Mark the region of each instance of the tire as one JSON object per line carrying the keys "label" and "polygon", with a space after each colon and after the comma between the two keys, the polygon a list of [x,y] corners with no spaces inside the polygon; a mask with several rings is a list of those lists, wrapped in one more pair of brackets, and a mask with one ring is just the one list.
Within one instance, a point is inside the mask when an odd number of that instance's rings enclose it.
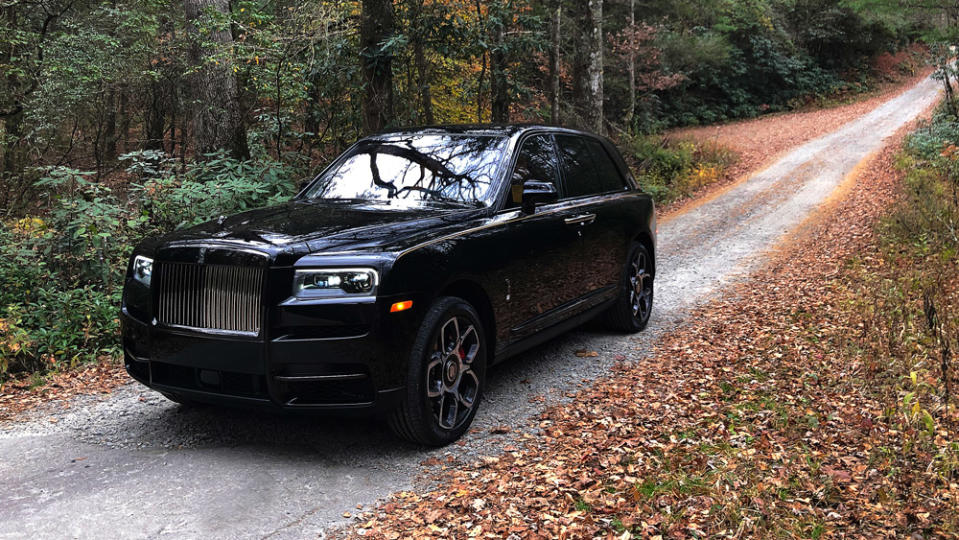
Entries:
{"label": "tire", "polygon": [[653,281],[653,260],[646,247],[639,243],[634,243],[630,249],[628,261],[624,269],[619,295],[614,303],[604,315],[606,325],[612,329],[627,333],[636,333],[644,329],[647,325],[652,311],[654,290]]}
{"label": "tire", "polygon": [[391,429],[397,436],[415,443],[431,446],[444,446],[458,439],[469,427],[479,407],[485,380],[487,360],[487,340],[478,313],[468,302],[456,297],[441,297],[435,301],[428,311],[415,338],[410,354],[406,390],[400,406],[391,413],[388,421]]}

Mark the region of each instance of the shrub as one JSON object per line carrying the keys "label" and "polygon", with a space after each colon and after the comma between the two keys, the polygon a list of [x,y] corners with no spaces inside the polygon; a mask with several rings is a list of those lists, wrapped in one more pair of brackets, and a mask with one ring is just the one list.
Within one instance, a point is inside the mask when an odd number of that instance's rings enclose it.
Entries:
{"label": "shrub", "polygon": [[33,239],[32,244],[36,245],[59,278],[75,286],[93,285],[108,288],[115,282],[120,272],[115,263],[128,252],[132,234],[136,232],[137,221],[127,215],[110,188],[87,179],[90,173],[59,167],[50,170],[48,174],[38,181],[37,185],[49,191],[51,202],[47,227],[41,236]]}
{"label": "shrub", "polygon": [[657,204],[668,203],[690,195],[699,189],[720,179],[728,166],[736,160],[735,154],[728,149],[715,144],[698,144],[689,140],[671,141],[665,138],[652,136],[642,136],[628,139],[621,145],[622,153],[637,173],[638,180],[642,188],[653,196]]}
{"label": "shrub", "polygon": [[287,199],[295,189],[292,169],[274,161],[239,161],[217,154],[205,162],[189,164],[182,173],[177,171],[174,161],[160,152],[146,151],[123,156],[129,163],[128,172],[139,180],[124,198],[106,186],[90,179],[93,173],[62,167],[47,170],[37,184],[48,196],[45,218],[27,217],[0,225],[0,382],[8,373],[27,371],[41,373],[65,363],[72,364],[120,352],[118,314],[127,259],[136,241],[146,235],[164,233],[173,229]]}
{"label": "shrub", "polygon": [[210,220],[220,215],[227,215],[286,200],[295,193],[294,172],[282,163],[268,160],[252,161],[241,161],[217,154],[207,161],[190,165],[184,174],[176,174],[170,165],[150,154],[134,153],[123,157],[131,162],[128,171],[145,178],[133,186],[133,199],[152,229],[161,232]]}
{"label": "shrub", "polygon": [[905,149],[910,155],[916,158],[929,161],[937,160],[947,144],[959,145],[959,121],[943,112],[937,112],[932,120],[919,128],[906,139]]}
{"label": "shrub", "polygon": [[[119,290],[114,284],[78,285],[83,279],[54,264],[48,264],[50,247],[63,237],[38,218],[27,218],[6,226],[0,226],[0,334],[0,379],[8,371],[43,371],[62,362],[72,363],[94,358],[98,355],[115,352],[117,341],[117,311],[119,303]],[[53,256],[67,256],[62,252],[55,252]]]}

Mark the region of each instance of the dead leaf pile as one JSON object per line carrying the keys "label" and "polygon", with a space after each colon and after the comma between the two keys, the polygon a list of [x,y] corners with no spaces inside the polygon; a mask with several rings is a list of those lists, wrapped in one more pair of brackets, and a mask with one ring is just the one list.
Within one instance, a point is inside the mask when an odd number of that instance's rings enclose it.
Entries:
{"label": "dead leaf pile", "polygon": [[94,364],[84,365],[79,368],[53,372],[40,380],[25,376],[8,381],[0,385],[0,421],[14,419],[26,412],[57,402],[65,402],[69,399],[78,395],[107,394],[117,387],[131,381],[118,360],[104,357]]}

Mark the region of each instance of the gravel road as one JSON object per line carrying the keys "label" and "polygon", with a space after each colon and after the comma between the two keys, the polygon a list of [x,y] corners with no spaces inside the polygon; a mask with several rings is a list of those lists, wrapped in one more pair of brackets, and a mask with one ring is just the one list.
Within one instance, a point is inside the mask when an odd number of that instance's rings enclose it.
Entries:
{"label": "gravel road", "polygon": [[[438,450],[424,450],[395,441],[379,423],[271,415],[230,410],[181,408],[138,386],[128,385],[103,398],[78,397],[66,409],[50,407],[21,422],[0,425],[0,538],[114,538],[118,537],[297,538],[316,534],[345,521],[344,513],[368,507],[389,493],[421,486],[429,457],[453,464],[495,454],[536,430],[529,421],[547,405],[605,374],[619,356],[640,364],[654,339],[682,323],[684,314],[760,264],[763,254],[829,196],[855,166],[883,145],[883,141],[927,109],[938,97],[940,84],[928,79],[835,132],[806,143],[760,173],[660,225],[656,306],[650,327],[639,336],[623,337],[586,327],[527,353],[491,371],[488,392],[472,431],[461,444]],[[580,359],[573,352],[583,349],[600,352],[598,357]],[[492,426],[512,425],[510,435],[491,434]]]}

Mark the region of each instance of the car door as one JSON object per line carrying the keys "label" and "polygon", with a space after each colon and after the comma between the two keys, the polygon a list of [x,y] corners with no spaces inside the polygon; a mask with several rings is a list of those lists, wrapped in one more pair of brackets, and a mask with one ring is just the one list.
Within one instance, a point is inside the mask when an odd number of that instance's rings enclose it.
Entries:
{"label": "car door", "polygon": [[578,247],[577,259],[589,262],[588,270],[581,273],[582,294],[594,296],[594,302],[585,302],[583,307],[588,308],[613,296],[626,261],[629,242],[627,235],[629,219],[625,213],[628,209],[623,196],[628,189],[628,185],[601,142],[595,138],[572,134],[557,134],[556,141],[564,183],[562,202],[570,206],[572,215],[565,220],[567,224],[578,229],[581,243]]}
{"label": "car door", "polygon": [[495,218],[504,221],[503,230],[497,234],[497,245],[508,252],[507,263],[495,276],[498,292],[506,300],[501,327],[508,328],[507,336],[501,336],[507,344],[519,341],[562,320],[562,308],[581,294],[580,276],[570,270],[570,263],[579,245],[579,231],[563,222],[568,216],[560,202],[538,206],[533,213],[524,213],[522,206],[523,184],[528,181],[549,181],[560,187],[560,173],[552,135],[543,133],[531,135],[521,142],[513,164],[505,207]]}

